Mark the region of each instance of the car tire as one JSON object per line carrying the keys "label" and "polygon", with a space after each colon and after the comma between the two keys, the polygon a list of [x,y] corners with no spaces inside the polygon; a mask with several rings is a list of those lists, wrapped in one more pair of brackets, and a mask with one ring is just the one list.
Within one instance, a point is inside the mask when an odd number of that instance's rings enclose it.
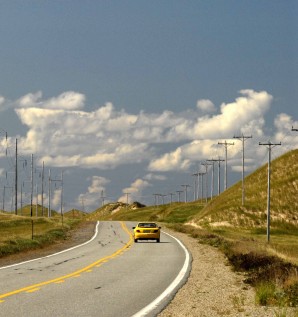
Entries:
{"label": "car tire", "polygon": [[156,242],[159,243],[160,243],[160,239],[156,239]]}
{"label": "car tire", "polygon": [[138,239],[134,239],[134,242],[137,243],[138,241]]}

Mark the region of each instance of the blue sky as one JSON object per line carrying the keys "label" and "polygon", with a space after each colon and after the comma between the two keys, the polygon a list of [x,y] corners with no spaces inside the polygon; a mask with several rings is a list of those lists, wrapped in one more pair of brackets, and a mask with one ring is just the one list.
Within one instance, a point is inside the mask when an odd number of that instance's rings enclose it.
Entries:
{"label": "blue sky", "polygon": [[[297,146],[297,135],[290,128],[297,125],[298,43],[298,5],[296,1],[100,1],[0,1],[0,127],[2,131],[1,173],[0,187],[13,185],[12,163],[14,139],[18,138],[20,158],[29,160],[32,153],[36,159],[36,167],[44,162],[54,175],[64,170],[65,210],[75,207],[92,210],[101,204],[101,191],[111,201],[125,198],[124,192],[131,192],[130,199],[150,204],[154,202],[153,193],[167,194],[181,189],[181,184],[193,182],[191,174],[201,169],[200,162],[224,154],[217,143],[226,140],[236,143],[229,150],[229,184],[241,179],[241,142],[232,139],[234,135],[244,134],[253,135],[253,139],[247,141],[247,172],[266,162],[266,148],[258,146],[259,141],[283,142],[283,146],[275,151],[275,157]],[[28,166],[20,166],[20,186],[24,187],[24,201],[28,195]],[[59,205],[59,183],[53,190],[53,205]],[[37,172],[35,183],[41,183]],[[4,137],[4,131],[8,132],[8,141]],[[8,147],[11,158],[5,154]]]}

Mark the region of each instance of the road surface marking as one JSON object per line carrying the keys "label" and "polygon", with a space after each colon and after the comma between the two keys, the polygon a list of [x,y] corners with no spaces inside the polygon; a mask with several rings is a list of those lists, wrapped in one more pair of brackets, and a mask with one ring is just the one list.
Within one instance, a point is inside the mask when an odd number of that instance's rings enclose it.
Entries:
{"label": "road surface marking", "polygon": [[[3,294],[0,294],[0,300],[4,298],[24,292],[31,292],[36,290],[34,289],[38,289],[42,286],[43,286],[59,282],[66,279],[74,277],[79,277],[81,273],[86,272],[91,269],[91,268],[103,263],[104,262],[106,262],[115,257],[132,244],[133,240],[133,238],[125,223],[121,222],[122,229],[129,234],[129,241],[121,248],[116,251],[112,254],[104,257],[92,263],[85,267],[74,272],[54,279],[35,284]],[[28,262],[23,262],[26,263]]]}
{"label": "road surface marking", "polygon": [[41,289],[39,288],[36,288],[26,291],[26,293],[32,293],[37,291]]}
{"label": "road surface marking", "polygon": [[132,316],[133,317],[141,317],[145,316],[158,307],[164,299],[172,293],[175,289],[182,281],[187,273],[190,264],[191,258],[188,251],[184,245],[183,246],[182,242],[173,236],[167,233],[163,232],[177,241],[184,251],[185,253],[185,260],[182,268],[175,279],[173,281],[164,292],[160,295],[152,302],[148,305]]}

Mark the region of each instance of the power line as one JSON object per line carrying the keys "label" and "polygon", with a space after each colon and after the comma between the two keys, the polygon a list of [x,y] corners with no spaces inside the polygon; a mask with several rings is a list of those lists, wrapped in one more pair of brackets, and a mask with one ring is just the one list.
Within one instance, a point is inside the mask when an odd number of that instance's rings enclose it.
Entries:
{"label": "power line", "polygon": [[240,139],[238,140],[242,141],[242,206],[244,206],[245,200],[245,193],[244,176],[244,144],[247,139],[252,138],[252,136],[244,136],[243,134],[240,136],[234,136],[235,139]]}
{"label": "power line", "polygon": [[276,146],[281,145],[281,143],[271,143],[270,141],[267,143],[263,143],[259,142],[259,145],[263,145],[267,146],[268,150],[268,177],[267,200],[267,241],[269,244],[270,240],[270,197],[270,185],[271,167],[271,152],[272,148]]}

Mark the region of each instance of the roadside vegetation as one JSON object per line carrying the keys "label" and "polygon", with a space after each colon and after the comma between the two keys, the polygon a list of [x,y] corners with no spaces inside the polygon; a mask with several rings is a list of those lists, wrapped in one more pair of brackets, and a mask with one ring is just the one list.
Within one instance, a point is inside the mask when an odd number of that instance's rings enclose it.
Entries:
{"label": "roadside vegetation", "polygon": [[[59,213],[52,212],[54,218],[41,217],[47,210],[42,211],[40,206],[36,207],[36,217],[30,217],[32,211],[25,208],[21,211],[23,216],[16,216],[5,213],[0,213],[0,257],[14,252],[18,252],[30,248],[37,248],[61,239],[67,239],[67,231],[83,221],[108,220],[141,221],[155,221],[166,227],[188,234],[202,243],[208,244],[217,248],[223,252],[235,270],[245,272],[246,276],[246,282],[254,286],[256,290],[256,304],[281,307],[298,307],[298,150],[294,150],[273,161],[271,167],[271,212],[270,243],[267,242],[266,230],[267,212],[267,165],[264,166],[245,178],[246,193],[244,207],[241,203],[241,182],[234,185],[221,194],[206,203],[200,200],[186,203],[174,203],[163,205],[145,207],[136,202],[130,205],[118,202],[107,204],[88,214],[75,210],[65,213],[63,219]],[[34,233],[32,239],[32,220],[34,227]],[[286,316],[285,313],[277,316]]]}
{"label": "roadside vegetation", "polygon": [[66,218],[65,217],[63,223],[61,217],[55,216],[50,218],[42,217],[38,217],[18,216],[0,212],[0,257],[6,256],[15,253],[44,247],[55,242],[67,239],[69,230],[74,227],[80,222],[76,219]]}

